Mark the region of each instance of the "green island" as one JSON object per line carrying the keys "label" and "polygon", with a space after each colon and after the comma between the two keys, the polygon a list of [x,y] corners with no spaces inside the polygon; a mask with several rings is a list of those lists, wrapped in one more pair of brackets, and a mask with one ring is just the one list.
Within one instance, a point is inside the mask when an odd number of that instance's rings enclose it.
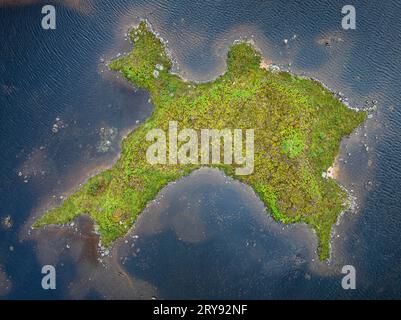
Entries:
{"label": "green island", "polygon": [[275,220],[284,223],[305,223],[315,230],[318,240],[318,254],[321,261],[329,258],[331,229],[339,214],[349,206],[348,194],[332,179],[324,176],[338,154],[341,139],[349,134],[365,120],[366,113],[352,110],[339,101],[334,95],[317,81],[283,72],[260,68],[261,55],[249,42],[234,43],[228,50],[226,72],[213,81],[206,83],[197,83],[184,80],[171,72],[172,62],[162,41],[151,30],[143,20],[139,25],[131,30],[130,39],[135,45],[130,53],[110,63],[110,68],[119,72],[136,87],[147,90],[150,94],[154,109],[152,115],[123,140],[121,155],[113,167],[92,177],[77,191],[71,195],[59,206],[48,211],[33,224],[35,228],[53,224],[64,224],[83,214],[89,215],[97,225],[102,244],[108,247],[116,239],[125,235],[147,203],[155,198],[163,187],[205,165],[185,164],[149,164],[145,156],[147,149],[152,143],[145,140],[148,130],[159,128],[167,132],[169,121],[177,121],[180,128],[192,128],[198,130],[205,128],[229,128],[254,129],[254,172],[249,175],[235,175],[235,165],[220,164],[207,166],[220,169],[227,175],[252,187],[264,203]]}

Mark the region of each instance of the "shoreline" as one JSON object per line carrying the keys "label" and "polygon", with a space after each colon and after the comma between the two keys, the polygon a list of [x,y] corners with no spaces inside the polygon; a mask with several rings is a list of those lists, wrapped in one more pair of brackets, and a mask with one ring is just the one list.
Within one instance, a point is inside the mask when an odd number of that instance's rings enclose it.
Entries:
{"label": "shoreline", "polygon": [[[163,41],[165,40],[158,38],[165,47],[165,52],[172,62],[173,66],[174,64],[174,59],[172,59],[171,54],[171,53],[168,48],[168,41]],[[148,28],[149,26],[149,32],[158,37],[158,33],[155,33],[151,27],[147,19],[140,20],[143,21]],[[320,81],[307,77],[301,77],[288,71],[282,71],[282,72],[290,74],[292,76],[297,76],[301,78],[312,80],[313,80],[321,84],[322,84]],[[334,98],[338,100],[348,108],[347,104],[346,106],[340,99],[339,100],[336,94],[333,94]],[[186,79],[182,79],[182,76],[181,78],[185,84],[195,83],[192,81],[188,82]],[[257,48],[254,43],[255,42],[251,42],[247,41],[255,48],[253,49],[257,50]],[[117,160],[118,159],[124,155],[121,153],[117,156]],[[134,129],[126,136],[128,136],[136,130]],[[330,175],[332,175],[335,173],[331,173],[332,170],[330,166]],[[175,75],[174,71],[169,73]],[[82,187],[82,184],[77,187],[78,188]],[[88,181],[92,178],[87,178]],[[323,87],[327,87],[324,84],[323,85]],[[329,92],[333,93],[330,89]],[[95,176],[98,173],[94,173]],[[234,41],[235,45],[236,41]],[[261,197],[262,203],[263,201]],[[176,179],[174,182],[177,181]],[[110,166],[113,167],[113,165]],[[224,72],[223,75],[225,74]],[[142,209],[141,212],[143,211]],[[293,221],[296,222],[298,221]]]}

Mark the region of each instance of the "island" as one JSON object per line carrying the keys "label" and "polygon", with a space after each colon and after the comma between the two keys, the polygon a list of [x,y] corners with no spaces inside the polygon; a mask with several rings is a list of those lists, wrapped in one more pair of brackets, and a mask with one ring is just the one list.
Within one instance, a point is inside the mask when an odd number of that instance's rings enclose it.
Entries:
{"label": "island", "polygon": [[[125,235],[149,202],[169,183],[181,178],[204,166],[220,169],[226,175],[252,187],[275,220],[282,223],[306,223],[315,231],[318,239],[318,254],[321,261],[329,258],[331,231],[340,213],[347,209],[349,202],[347,192],[326,174],[338,153],[342,138],[352,133],[366,118],[366,112],[352,110],[345,105],[329,90],[316,80],[277,70],[261,67],[262,55],[249,41],[235,42],[228,50],[226,72],[214,80],[206,83],[188,81],[171,72],[172,60],[163,41],[153,32],[146,21],[142,21],[129,32],[134,45],[131,52],[111,62],[110,68],[121,73],[134,87],[144,89],[149,92],[154,109],[150,117],[131,132],[123,141],[120,157],[112,167],[90,178],[75,192],[65,199],[59,207],[51,209],[35,221],[33,228],[56,224],[63,225],[80,215],[88,215],[95,221],[103,246],[109,246],[117,239]],[[191,128],[199,131],[205,128],[223,129],[227,128],[250,129],[254,130],[254,149],[253,170],[251,174],[237,176],[234,164],[160,163],[149,163],[145,155],[153,142],[146,138],[151,129],[161,129],[166,131],[173,121],[181,128]]]}

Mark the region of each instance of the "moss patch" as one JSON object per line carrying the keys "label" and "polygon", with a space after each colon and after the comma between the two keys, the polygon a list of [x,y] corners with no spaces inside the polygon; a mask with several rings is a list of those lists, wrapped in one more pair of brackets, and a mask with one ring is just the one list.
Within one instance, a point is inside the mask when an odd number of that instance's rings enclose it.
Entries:
{"label": "moss patch", "polygon": [[129,34],[135,48],[127,55],[112,62],[110,68],[121,73],[134,85],[149,91],[155,110],[148,119],[126,137],[123,143],[121,156],[114,166],[92,178],[79,190],[66,199],[61,206],[47,212],[34,223],[35,228],[50,224],[64,224],[82,214],[89,214],[97,223],[103,244],[108,245],[125,234],[149,201],[155,198],[160,190],[169,182],[176,180],[199,168],[199,165],[150,165],[146,160],[146,150],[153,143],[146,141],[145,136],[150,129],[159,128],[167,131],[169,121],[177,121],[179,128],[191,128],[198,130],[205,128],[221,129],[226,128],[255,129],[255,171],[249,176],[234,176],[234,166],[228,165],[213,166],[254,188],[275,219],[284,223],[305,222],[315,229],[319,240],[319,257],[323,260],[329,256],[330,231],[339,214],[347,205],[347,195],[333,180],[322,178],[322,173],[328,169],[338,152],[341,139],[350,133],[364,121],[367,113],[353,111],[341,103],[318,82],[282,72],[270,72],[259,67],[261,59],[260,53],[247,43],[233,44],[229,50],[227,60],[227,71],[212,82],[199,84],[182,80],[179,76],[170,73],[172,64],[163,44],[148,28],[144,21]]}

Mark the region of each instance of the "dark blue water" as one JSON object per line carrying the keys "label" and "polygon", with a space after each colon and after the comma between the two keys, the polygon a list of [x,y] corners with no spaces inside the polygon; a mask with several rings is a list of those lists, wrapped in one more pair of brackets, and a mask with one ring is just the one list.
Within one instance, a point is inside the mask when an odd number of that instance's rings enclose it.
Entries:
{"label": "dark blue water", "polygon": [[[344,4],[339,1],[139,1],[98,1],[57,4],[57,30],[45,31],[41,28],[41,5],[39,1],[27,6],[0,7],[0,151],[0,218],[10,215],[13,221],[12,229],[0,229],[0,298],[148,298],[153,296],[163,298],[401,298],[401,179],[399,175],[401,160],[401,90],[401,46],[401,4],[397,1],[353,1],[357,11],[357,30],[341,30],[341,8]],[[199,172],[169,187],[147,208],[130,234],[115,245],[109,257],[100,257],[97,248],[97,238],[89,221],[79,221],[69,228],[51,228],[28,235],[30,221],[47,207],[60,201],[90,175],[113,162],[118,153],[122,136],[149,115],[152,109],[146,92],[136,91],[107,70],[105,62],[120,52],[130,50],[124,34],[139,18],[147,18],[158,33],[165,39],[176,62],[175,70],[185,77],[202,81],[211,80],[225,69],[224,56],[230,43],[241,37],[253,38],[266,58],[286,69],[317,78],[334,90],[345,94],[354,107],[364,107],[367,101],[377,100],[377,109],[363,127],[344,142],[341,150],[339,180],[355,198],[356,208],[343,216],[335,230],[332,243],[332,257],[329,264],[316,262],[316,239],[306,226],[283,226],[272,221],[255,195],[246,187],[228,180],[215,171]],[[54,264],[57,269],[57,291],[42,291],[40,269],[43,264]],[[352,264],[357,269],[357,291],[344,291],[341,287],[341,266]]]}

